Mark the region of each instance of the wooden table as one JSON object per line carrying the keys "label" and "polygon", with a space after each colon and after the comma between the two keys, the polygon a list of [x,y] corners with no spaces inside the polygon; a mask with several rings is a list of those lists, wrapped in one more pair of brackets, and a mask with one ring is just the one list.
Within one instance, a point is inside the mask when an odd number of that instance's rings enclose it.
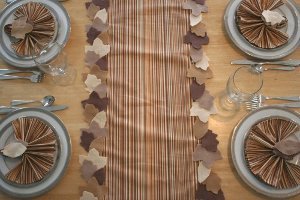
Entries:
{"label": "wooden table", "polygon": [[[88,22],[85,12],[84,1],[78,1],[70,0],[63,3],[69,13],[71,18],[72,30],[70,39],[65,49],[69,58],[69,66],[77,69],[78,73],[77,79],[74,85],[66,87],[55,86],[48,77],[40,84],[34,84],[24,80],[0,81],[0,105],[8,105],[11,99],[39,99],[46,95],[50,94],[55,96],[57,100],[56,104],[69,104],[69,110],[55,112],[66,125],[72,140],[72,156],[70,164],[64,177],[54,189],[37,199],[79,199],[80,196],[78,187],[85,184],[84,180],[80,177],[80,166],[78,162],[78,155],[86,152],[79,146],[80,134],[80,128],[87,126],[83,119],[83,110],[81,107],[80,101],[86,98],[88,94],[84,89],[83,83],[81,79],[81,73],[85,72],[86,68],[84,62],[84,46],[86,43],[85,26]],[[229,76],[234,70],[236,66],[229,65],[231,60],[244,58],[245,56],[239,49],[235,47],[225,33],[223,22],[223,15],[228,1],[207,1],[209,8],[209,13],[204,15],[204,20],[208,27],[208,33],[210,37],[210,44],[205,49],[210,59],[210,64],[211,68],[214,73],[214,78],[207,82],[207,88],[214,95],[224,89],[227,80]],[[214,132],[218,133],[219,147],[224,159],[215,164],[213,170],[218,173],[222,180],[222,186],[226,199],[230,200],[241,199],[247,200],[260,199],[267,199],[250,189],[238,176],[231,162],[230,150],[229,152],[231,135],[233,128],[237,123],[247,112],[242,111],[230,121],[223,122],[212,119],[210,122],[210,127]],[[299,95],[300,89],[300,68],[292,72],[283,72],[269,71],[264,73],[264,80],[263,93],[267,95]],[[286,58],[300,58],[300,51],[298,48],[294,53]],[[4,68],[9,65],[0,60],[0,67]],[[11,199],[4,194],[0,193],[0,199]],[[300,5],[300,0],[295,1]],[[299,196],[291,199],[299,199]]]}

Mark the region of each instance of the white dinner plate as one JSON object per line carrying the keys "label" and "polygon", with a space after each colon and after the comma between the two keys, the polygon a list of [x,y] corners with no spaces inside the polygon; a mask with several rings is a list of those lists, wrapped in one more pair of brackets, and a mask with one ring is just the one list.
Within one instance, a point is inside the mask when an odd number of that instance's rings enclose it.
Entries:
{"label": "white dinner plate", "polygon": [[26,117],[33,117],[38,118],[49,126],[55,133],[58,139],[57,152],[55,164],[52,169],[48,173],[42,180],[35,183],[23,185],[10,182],[5,178],[5,174],[8,172],[12,165],[15,165],[13,159],[0,155],[0,190],[12,196],[19,198],[30,198],[38,196],[47,192],[53,188],[62,178],[67,168],[70,159],[71,151],[71,144],[69,135],[64,125],[59,118],[52,113],[41,109],[33,108],[26,108],[15,111],[4,118],[0,123],[0,148],[2,148],[8,144],[12,139],[14,135],[12,126],[11,122],[19,118]]}
{"label": "white dinner plate", "polygon": [[235,128],[233,132],[231,144],[231,155],[234,166],[242,180],[247,184],[253,189],[258,192],[264,195],[274,198],[286,198],[300,194],[300,185],[294,188],[288,189],[277,189],[261,181],[252,173],[247,165],[244,152],[245,140],[252,126],[256,124],[264,119],[277,117],[286,119],[291,120],[300,126],[300,114],[283,108],[273,106],[268,106],[256,110],[247,115],[244,119],[241,120]]}
{"label": "white dinner plate", "polygon": [[[12,2],[3,9],[0,14],[0,26],[1,30],[0,39],[0,57],[6,62],[16,67],[25,68],[35,67],[35,64],[31,56],[25,57],[18,56],[11,47],[11,41],[8,35],[4,31],[4,25],[11,23],[14,18],[13,14],[18,7],[29,2],[36,2],[41,3],[48,8],[53,15],[56,20],[56,24],[57,30],[56,36],[53,41],[64,46],[67,42],[69,38],[71,28],[70,27],[70,19],[68,14],[64,7],[56,0],[18,0]],[[54,53],[49,54],[47,60],[53,59],[59,52],[57,49]]]}
{"label": "white dinner plate", "polygon": [[236,21],[236,11],[242,1],[243,0],[231,0],[228,5],[225,12],[224,19],[225,28],[228,35],[234,44],[241,50],[245,53],[252,57],[261,59],[266,60],[274,60],[282,58],[290,54],[299,46],[300,40],[300,13],[297,8],[297,4],[292,0],[284,0],[285,4],[274,10],[285,15],[288,20],[287,28],[286,32],[289,36],[289,39],[287,43],[279,47],[272,49],[265,49],[257,47],[248,42],[240,32],[237,26]]}

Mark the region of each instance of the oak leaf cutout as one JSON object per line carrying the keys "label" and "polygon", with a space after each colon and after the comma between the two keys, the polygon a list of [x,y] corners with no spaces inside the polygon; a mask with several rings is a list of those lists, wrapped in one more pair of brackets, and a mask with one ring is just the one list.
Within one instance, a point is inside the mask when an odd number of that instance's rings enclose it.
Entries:
{"label": "oak leaf cutout", "polygon": [[203,85],[201,84],[205,83],[206,78],[207,79],[213,78],[213,74],[211,70],[209,68],[205,71],[206,70],[199,69],[194,66],[190,66],[192,67],[188,68],[187,73],[187,77],[192,78],[192,77],[196,78],[196,82],[200,85]]}
{"label": "oak leaf cutout", "polygon": [[22,155],[23,155],[23,154],[27,149],[26,145],[24,143],[20,142],[13,142],[8,144],[0,151],[4,154],[2,155],[12,158],[16,158]]}
{"label": "oak leaf cutout", "polygon": [[109,28],[109,25],[107,23],[103,23],[101,19],[97,18],[95,19],[94,19],[92,23],[92,27],[96,29],[98,31],[102,33],[105,32],[107,32]]}
{"label": "oak leaf cutout", "polygon": [[208,39],[207,35],[204,37],[200,37],[190,31],[188,31],[186,35],[184,37],[184,43],[189,44],[191,44],[195,49],[199,49],[203,46],[201,45],[207,45],[209,42],[209,37]]}
{"label": "oak leaf cutout", "polygon": [[208,151],[204,148],[203,148],[201,144],[198,144],[196,147],[194,152],[193,153],[193,161],[203,161],[203,165],[208,168],[211,168],[214,162],[218,160],[221,160],[222,158],[220,151],[218,149],[216,152],[212,152]]}
{"label": "oak leaf cutout", "polygon": [[107,97],[103,98],[100,98],[96,92],[94,90],[89,96],[89,98],[85,100],[84,99],[81,103],[84,109],[87,103],[88,104],[93,104],[100,112],[106,110],[107,108],[108,102],[109,104],[109,99]]}
{"label": "oak leaf cutout", "polygon": [[201,14],[197,16],[192,15],[194,14],[190,14],[190,26],[194,26],[201,22],[202,20],[202,14]]}
{"label": "oak leaf cutout", "polygon": [[93,21],[95,14],[96,16],[96,14],[100,9],[100,7],[95,5],[96,4],[91,3],[88,8],[87,11],[87,15],[91,21],[92,19]]}
{"label": "oak leaf cutout", "polygon": [[195,2],[191,0],[189,0],[183,3],[182,4],[183,9],[187,9],[192,10],[192,14],[195,16],[197,16],[201,14],[203,12],[207,12],[207,8],[208,10],[207,6],[198,4]]}
{"label": "oak leaf cutout", "polygon": [[81,155],[79,155],[79,163],[82,165],[85,160],[90,161],[97,167],[97,170],[105,167],[107,163],[107,157],[105,157],[99,156],[99,152],[95,149],[91,149],[91,151],[90,149],[87,156]]}
{"label": "oak leaf cutout", "polygon": [[198,182],[201,183],[205,181],[207,179],[211,172],[211,169],[206,167],[206,166],[203,165],[203,162],[199,162],[198,169],[197,167],[197,172]]}
{"label": "oak leaf cutout", "polygon": [[193,62],[195,63],[201,60],[202,60],[203,54],[203,48],[197,49],[196,49],[192,47],[191,46],[190,52],[190,56]]}
{"label": "oak leaf cutout", "polygon": [[219,190],[218,194],[214,194],[213,192],[207,191],[205,185],[203,184],[198,183],[198,185],[197,189],[195,193],[195,199],[198,200],[225,200],[225,198],[222,190]]}
{"label": "oak leaf cutout", "polygon": [[101,39],[105,45],[108,45],[110,42],[110,37],[108,33],[109,32],[102,32],[99,36],[98,35],[99,39]]}
{"label": "oak leaf cutout", "polygon": [[90,27],[88,31],[87,32],[87,42],[92,45],[95,39],[100,35],[101,31],[100,31],[93,27]]}
{"label": "oak leaf cutout", "polygon": [[203,147],[208,151],[216,152],[217,150],[217,146],[219,143],[220,142],[216,139],[217,137],[216,133],[215,135],[211,130],[207,130],[209,131],[203,136],[205,137],[202,137],[201,142],[202,147]]}
{"label": "oak leaf cutout", "polygon": [[94,174],[93,176],[95,177],[99,185],[103,185],[105,182],[106,176],[106,172],[105,168],[100,168],[102,169],[97,170]]}
{"label": "oak leaf cutout", "polygon": [[204,51],[202,59],[195,64],[196,68],[201,68],[203,70],[207,70],[209,66],[209,59]]}
{"label": "oak leaf cutout", "polygon": [[82,131],[81,134],[80,139],[81,139],[80,144],[88,153],[90,145],[95,138],[93,134],[91,133],[87,133],[89,132]]}
{"label": "oak leaf cutout", "polygon": [[98,95],[100,98],[105,98],[107,95],[107,85],[105,84],[100,84],[94,88],[94,90]]}
{"label": "oak leaf cutout", "polygon": [[211,172],[207,179],[206,179],[204,183],[206,186],[206,190],[209,191],[213,192],[214,194],[218,194],[219,190],[220,192],[221,186],[221,180],[218,175],[213,172]]}
{"label": "oak leaf cutout", "polygon": [[85,88],[88,92],[92,93],[90,92],[93,92],[94,88],[96,88],[100,83],[101,85],[101,79],[98,79],[95,75],[91,74],[89,74],[88,73],[87,78],[85,81],[86,88]]}
{"label": "oak leaf cutout", "polygon": [[206,33],[207,33],[207,29],[205,24],[201,22],[197,24],[196,25],[191,27],[191,32],[197,35],[197,36],[204,37],[205,37]]}
{"label": "oak leaf cutout", "polygon": [[203,94],[200,98],[196,100],[199,104],[199,106],[207,110],[210,110],[212,108],[214,100],[214,97],[210,95],[209,91],[205,90]]}
{"label": "oak leaf cutout", "polygon": [[93,178],[94,173],[97,171],[97,167],[90,161],[84,160],[82,165],[81,166],[80,171],[81,169],[81,175],[84,179],[84,180],[88,181],[92,176]]}
{"label": "oak leaf cutout", "polygon": [[109,8],[110,4],[110,1],[108,0],[92,0],[92,3],[102,8],[106,8],[105,9]]}
{"label": "oak leaf cutout", "polygon": [[104,23],[107,23],[108,18],[108,14],[105,8],[100,10],[96,13],[96,14],[94,18],[94,19],[98,18],[99,19]]}
{"label": "oak leaf cutout", "polygon": [[92,121],[92,120],[96,115],[99,111],[93,104],[86,104],[85,107],[84,113],[85,121],[89,123]]}
{"label": "oak leaf cutout", "polygon": [[208,129],[208,123],[204,123],[197,118],[193,126],[193,130],[194,136],[198,139],[200,139],[207,133]]}
{"label": "oak leaf cutout", "polygon": [[98,54],[97,54],[93,51],[89,51],[85,53],[85,60],[86,64],[90,67],[94,66],[96,63],[100,58]]}
{"label": "oak leaf cutout", "polygon": [[201,97],[203,94],[205,90],[205,84],[200,85],[194,80],[193,80],[191,85],[190,86],[190,92],[191,96],[194,101]]}
{"label": "oak leaf cutout", "polygon": [[26,34],[31,32],[33,29],[33,25],[29,23],[27,23],[27,20],[28,18],[24,16],[25,17],[21,17],[17,19],[16,19],[12,22],[11,35],[12,36],[18,39],[24,39]]}
{"label": "oak leaf cutout", "polygon": [[209,110],[207,110],[203,108],[201,108],[198,102],[192,102],[192,106],[190,110],[190,116],[197,116],[201,121],[205,123],[208,122],[210,115],[218,113],[217,112],[215,106],[211,106],[213,107]]}
{"label": "oak leaf cutout", "polygon": [[98,124],[100,128],[104,128],[105,127],[107,118],[106,117],[106,112],[102,111],[100,112],[94,117],[92,121],[97,123]]}
{"label": "oak leaf cutout", "polygon": [[82,193],[82,197],[81,195],[80,200],[98,200],[98,198],[93,195],[95,194],[85,191]]}
{"label": "oak leaf cutout", "polygon": [[108,129],[106,128],[100,128],[99,124],[97,122],[93,121],[92,121],[89,126],[88,128],[84,128],[80,130],[82,131],[86,131],[84,132],[92,133],[94,136],[94,138],[98,138],[107,137],[108,135]]}
{"label": "oak leaf cutout", "polygon": [[96,138],[96,139],[92,141],[90,145],[90,149],[94,149],[93,148],[97,150],[99,153],[100,154],[102,154],[104,152],[105,148],[105,139],[103,138]]}
{"label": "oak leaf cutout", "polygon": [[92,193],[96,196],[99,198],[97,199],[102,199],[104,196],[108,194],[108,187],[104,185],[98,185],[98,182],[95,177],[92,177],[88,180],[87,185],[88,186],[82,187],[84,186],[79,186],[79,189],[81,194],[82,194],[84,190],[85,191]]}

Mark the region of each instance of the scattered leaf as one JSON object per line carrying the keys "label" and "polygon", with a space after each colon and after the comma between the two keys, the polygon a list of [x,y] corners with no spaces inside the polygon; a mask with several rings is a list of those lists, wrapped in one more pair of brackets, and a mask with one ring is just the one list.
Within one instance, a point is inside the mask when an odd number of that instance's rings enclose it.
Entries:
{"label": "scattered leaf", "polygon": [[207,70],[209,66],[209,59],[204,51],[202,59],[195,64],[196,68],[200,68],[204,70]]}
{"label": "scattered leaf", "polygon": [[197,24],[196,25],[191,27],[191,32],[197,35],[198,36],[205,37],[207,30],[206,25],[203,23],[201,22]]}
{"label": "scattered leaf", "polygon": [[96,88],[100,83],[101,85],[101,79],[98,79],[95,75],[91,74],[88,74],[85,83],[87,87],[86,90],[90,92],[93,92],[94,88]]}
{"label": "scattered leaf", "polygon": [[105,98],[107,94],[107,85],[105,84],[100,84],[95,88],[94,89],[94,90],[98,95],[100,98]]}
{"label": "scattered leaf", "polygon": [[11,143],[10,143],[4,147],[1,151],[3,154],[4,155],[11,158],[16,158],[22,155],[23,155],[23,154],[27,149],[27,148],[23,143],[19,142],[13,142]]}
{"label": "scattered leaf", "polygon": [[97,199],[102,199],[104,196],[108,194],[108,187],[104,185],[99,186],[98,183],[98,182],[95,177],[92,177],[92,178],[88,180],[87,186],[85,187],[80,186],[79,188],[82,194],[83,191],[86,191],[94,194],[99,198]]}
{"label": "scattered leaf", "polygon": [[192,47],[191,46],[190,52],[190,56],[193,62],[195,63],[201,60],[202,60],[203,54],[203,48],[197,49],[196,49]]}
{"label": "scattered leaf", "polygon": [[190,14],[190,26],[194,26],[201,22],[202,20],[202,14],[201,14],[197,16],[192,15],[194,14]]}
{"label": "scattered leaf", "polygon": [[92,0],[92,3],[96,5],[102,7],[100,8],[105,8],[105,9],[109,8],[109,4],[110,6],[109,0]]}
{"label": "scattered leaf", "polygon": [[189,0],[185,2],[182,5],[183,9],[188,9],[192,10],[192,14],[195,16],[197,16],[201,14],[202,12],[206,12],[208,11],[208,7],[206,5],[202,5],[198,4],[195,2],[191,0]]}
{"label": "scattered leaf", "polygon": [[190,86],[190,92],[191,96],[194,101],[201,97],[203,94],[205,90],[205,84],[200,85],[194,80],[193,80],[191,85]]}
{"label": "scattered leaf", "polygon": [[17,19],[16,19],[12,22],[11,35],[12,36],[18,39],[24,39],[26,34],[31,32],[33,29],[33,25],[32,25],[29,23],[27,23],[27,17],[23,16],[25,17],[21,17]]}
{"label": "scattered leaf", "polygon": [[97,18],[95,19],[94,20],[92,24],[92,27],[99,31],[103,33],[104,32],[108,31],[109,27],[109,25],[105,23],[103,23],[101,19]]}
{"label": "scattered leaf", "polygon": [[98,138],[92,141],[91,146],[90,144],[90,149],[96,148],[95,149],[100,153],[98,154],[102,154],[104,152],[105,148],[105,139],[103,137],[101,138],[102,137]]}
{"label": "scattered leaf", "polygon": [[94,91],[89,95],[89,98],[85,100],[84,99],[81,103],[84,109],[86,104],[93,104],[100,112],[107,109],[107,106],[109,102],[109,99],[107,97],[103,98],[99,98],[98,94]]}
{"label": "scattered leaf", "polygon": [[212,152],[208,151],[204,148],[203,148],[201,144],[198,144],[195,149],[194,153],[193,154],[193,161],[203,161],[203,163],[202,164],[208,168],[211,168],[214,162],[218,160],[221,160],[222,158],[220,151],[218,149],[216,152]]}
{"label": "scattered leaf", "polygon": [[213,105],[214,99],[214,97],[210,95],[209,91],[205,90],[203,94],[200,98],[196,100],[199,104],[199,106],[207,110],[210,110]]}
{"label": "scattered leaf", "polygon": [[207,179],[211,172],[211,169],[208,168],[204,166],[202,162],[199,162],[197,173],[198,178],[198,182],[201,183],[205,181]]}
{"label": "scattered leaf", "polygon": [[215,106],[211,106],[213,107],[209,110],[207,110],[203,108],[201,108],[198,102],[194,102],[193,101],[192,106],[190,110],[190,116],[198,116],[201,121],[205,123],[208,122],[209,116],[212,114],[216,114],[217,112]]}
{"label": "scattered leaf", "polygon": [[106,176],[106,172],[105,168],[106,167],[102,168],[96,171],[93,176],[95,177],[99,185],[103,185],[105,182]]}
{"label": "scattered leaf", "polygon": [[88,8],[87,11],[87,15],[89,18],[89,19],[93,20],[95,15],[96,15],[96,14],[100,9],[100,7],[92,3],[91,3]]}
{"label": "scattered leaf", "polygon": [[91,161],[97,168],[97,170],[102,168],[106,166],[107,162],[107,157],[105,157],[99,156],[99,152],[95,149],[90,149],[92,150],[89,150],[88,156],[80,155],[79,156],[79,163],[82,165],[85,159],[86,160]]}
{"label": "scattered leaf", "polygon": [[198,200],[225,200],[225,198],[222,190],[219,190],[218,194],[214,194],[213,192],[207,191],[205,185],[203,184],[198,183],[198,185],[197,189],[195,193],[195,199]]}
{"label": "scattered leaf", "polygon": [[94,194],[86,191],[85,190],[80,198],[80,200],[98,200],[98,198],[93,195]]}
{"label": "scattered leaf", "polygon": [[188,31],[186,35],[184,37],[184,43],[189,44],[191,44],[195,49],[199,49],[203,46],[201,45],[207,45],[209,42],[209,37],[208,39],[207,35],[204,37],[200,37],[193,33],[189,31]]}
{"label": "scattered leaf", "polygon": [[81,139],[80,145],[88,152],[89,150],[90,145],[95,138],[93,134],[91,133],[87,133],[89,132],[82,131],[80,139]]}
{"label": "scattered leaf", "polygon": [[96,63],[100,58],[98,54],[97,54],[93,51],[88,51],[87,53],[86,51],[85,57],[85,61],[87,64],[87,65],[91,67],[95,65]]}
{"label": "scattered leaf", "polygon": [[93,27],[90,27],[90,28],[87,33],[87,42],[92,45],[95,39],[100,35],[101,31],[100,31]]}
{"label": "scattered leaf", "polygon": [[99,39],[101,39],[105,45],[108,45],[110,42],[110,37],[108,33],[109,32],[102,32],[99,36],[98,35]]}
{"label": "scattered leaf", "polygon": [[81,175],[84,179],[84,180],[88,181],[94,174],[97,170],[97,167],[90,161],[84,160],[82,165],[81,166]]}
{"label": "scattered leaf", "polygon": [[101,127],[99,128],[104,128],[106,124],[106,114],[103,110],[102,112],[100,112],[94,117],[93,121],[99,123],[97,124]]}
{"label": "scattered leaf", "polygon": [[216,139],[217,137],[216,133],[215,135],[211,130],[208,130],[208,131],[204,136],[201,141],[201,142],[202,148],[203,146],[206,150],[210,151],[215,152],[217,151],[217,146],[219,143],[220,142]]}
{"label": "scattered leaf", "polygon": [[195,123],[193,127],[193,131],[194,135],[197,139],[200,139],[207,133],[208,129],[208,123],[204,123],[197,118]]}
{"label": "scattered leaf", "polygon": [[274,147],[279,151],[285,155],[291,156],[289,155],[295,155],[299,153],[300,153],[300,143],[299,139],[295,133],[292,134],[286,138],[276,143]]}
{"label": "scattered leaf", "polygon": [[206,190],[209,191],[213,192],[214,194],[218,194],[219,190],[220,192],[221,186],[221,180],[218,175],[212,172],[211,172],[209,176],[205,181],[204,183],[206,186]]}
{"label": "scattered leaf", "polygon": [[94,19],[98,18],[104,23],[106,23],[108,18],[108,14],[105,8],[100,10],[96,13],[96,14],[94,18]]}
{"label": "scattered leaf", "polygon": [[205,4],[205,0],[193,0],[198,4],[204,5]]}

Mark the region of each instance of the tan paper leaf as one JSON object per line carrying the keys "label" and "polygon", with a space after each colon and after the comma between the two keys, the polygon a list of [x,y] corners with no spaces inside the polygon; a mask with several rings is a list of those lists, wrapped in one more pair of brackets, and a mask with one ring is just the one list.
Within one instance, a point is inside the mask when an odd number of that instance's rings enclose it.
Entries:
{"label": "tan paper leaf", "polygon": [[81,175],[84,179],[84,180],[88,181],[94,174],[97,170],[97,167],[90,161],[84,160],[82,165],[81,166]]}
{"label": "tan paper leaf", "polygon": [[213,106],[214,98],[214,97],[210,95],[209,91],[205,90],[203,94],[200,98],[196,100],[199,104],[199,106],[207,110],[211,110],[209,109]]}
{"label": "tan paper leaf", "polygon": [[90,145],[90,149],[94,149],[93,148],[97,150],[98,151],[100,155],[104,152],[105,148],[105,139],[102,137],[98,138],[95,139],[95,141],[94,139]]}
{"label": "tan paper leaf", "polygon": [[98,18],[104,23],[106,23],[108,18],[108,14],[106,10],[107,9],[102,9],[98,11],[95,16],[94,19]]}
{"label": "tan paper leaf", "polygon": [[98,170],[106,166],[107,162],[107,157],[105,157],[99,156],[99,152],[95,149],[94,148],[90,150],[89,151],[88,156],[80,155],[79,156],[79,162],[82,166],[85,160],[90,161],[97,167],[97,171]]}
{"label": "tan paper leaf", "polygon": [[193,127],[193,131],[194,135],[197,139],[200,139],[207,133],[208,129],[208,123],[204,123],[197,118],[195,123]]}
{"label": "tan paper leaf", "polygon": [[101,58],[106,55],[110,52],[110,45],[105,45],[101,39],[100,38],[96,38],[93,43],[93,48],[95,53],[98,54],[100,58]]}
{"label": "tan paper leaf", "polygon": [[194,66],[191,66],[187,71],[187,77],[191,78],[194,77],[196,78],[196,80],[199,85],[203,84],[204,83],[199,83],[197,80],[203,80],[203,82],[207,79],[213,78],[213,74],[211,70],[209,68],[205,71],[206,70],[199,69]]}
{"label": "tan paper leaf", "polygon": [[195,26],[196,25],[202,21],[202,14],[201,14],[197,16],[192,15],[194,14],[190,14],[190,24],[191,26]]}
{"label": "tan paper leaf", "polygon": [[207,30],[206,25],[203,23],[201,22],[197,24],[196,25],[191,27],[191,32],[196,34],[196,35],[201,37],[205,37]]}
{"label": "tan paper leaf", "polygon": [[203,165],[208,168],[211,168],[214,162],[218,160],[221,160],[222,158],[221,154],[219,150],[215,152],[212,152],[208,151],[204,148],[203,148],[201,144],[198,144],[195,149],[194,153],[193,154],[193,161],[203,161]]}
{"label": "tan paper leaf", "polygon": [[211,172],[209,176],[205,181],[204,183],[206,186],[206,190],[209,191],[213,192],[214,194],[218,194],[218,193],[221,188],[221,180],[218,175],[212,172]]}
{"label": "tan paper leaf", "polygon": [[80,193],[83,193],[85,191],[92,193],[96,196],[99,198],[97,199],[102,199],[104,196],[108,194],[108,187],[104,185],[98,185],[98,183],[95,177],[92,177],[88,182],[86,187],[81,186],[79,187]]}
{"label": "tan paper leaf", "polygon": [[108,32],[103,32],[97,37],[102,40],[103,44],[108,45],[110,42],[110,37]]}
{"label": "tan paper leaf", "polygon": [[11,32],[11,36],[12,36],[18,39],[24,39],[26,34],[31,32],[33,29],[33,25],[27,23],[27,17],[21,17],[13,21],[12,26]]}
{"label": "tan paper leaf", "polygon": [[[291,156],[289,155],[295,155],[299,153],[300,153],[300,140],[297,136],[297,133],[293,133],[295,134],[292,134],[286,138],[276,143],[274,147],[279,151],[285,155]],[[300,135],[299,132],[298,135]]]}
{"label": "tan paper leaf", "polygon": [[105,84],[102,84],[98,85],[95,89],[94,87],[94,91],[98,94],[100,98],[103,98],[107,96],[107,85]]}
{"label": "tan paper leaf", "polygon": [[100,128],[104,128],[105,127],[107,118],[106,117],[106,112],[102,111],[100,112],[93,118],[92,122],[94,122],[98,123],[98,124]]}
{"label": "tan paper leaf", "polygon": [[197,173],[198,178],[198,182],[201,183],[205,181],[209,176],[211,172],[211,169],[210,169],[203,165],[203,162],[199,162]]}
{"label": "tan paper leaf", "polygon": [[80,200],[98,200],[98,198],[93,195],[94,194],[86,191],[85,190],[80,198]]}
{"label": "tan paper leaf", "polygon": [[89,74],[88,73],[87,78],[85,81],[86,87],[85,89],[91,93],[92,91],[93,93],[94,88],[96,88],[100,83],[101,85],[101,79],[98,79],[95,75]]}
{"label": "tan paper leaf", "polygon": [[207,70],[209,66],[209,59],[206,54],[207,53],[203,52],[203,56],[201,60],[196,63],[195,66],[198,68],[200,68],[204,70]]}
{"label": "tan paper leaf", "polygon": [[193,101],[192,106],[190,110],[190,116],[197,116],[201,121],[205,123],[208,122],[209,116],[212,114],[216,114],[217,112],[215,107],[213,105],[212,108],[209,110],[208,110],[201,108],[198,102],[194,102]]}
{"label": "tan paper leaf", "polygon": [[86,122],[90,123],[97,114],[100,111],[92,104],[87,104],[86,103],[84,112],[85,120]]}
{"label": "tan paper leaf", "polygon": [[14,142],[12,143],[11,143],[5,146],[1,151],[3,154],[4,155],[11,158],[15,158],[20,156],[24,154],[23,153],[27,150],[27,148],[23,143],[19,142]]}
{"label": "tan paper leaf", "polygon": [[91,3],[87,10],[87,16],[92,20],[93,20],[96,14],[100,9],[101,8],[97,6],[92,3]]}
{"label": "tan paper leaf", "polygon": [[97,65],[95,65],[91,68],[90,73],[94,75],[99,79],[101,79],[101,82],[105,83],[108,77],[108,71],[101,70]]}
{"label": "tan paper leaf", "polygon": [[191,58],[194,63],[201,61],[203,57],[203,48],[198,49],[192,48],[194,47],[191,47],[190,52],[190,56]]}

